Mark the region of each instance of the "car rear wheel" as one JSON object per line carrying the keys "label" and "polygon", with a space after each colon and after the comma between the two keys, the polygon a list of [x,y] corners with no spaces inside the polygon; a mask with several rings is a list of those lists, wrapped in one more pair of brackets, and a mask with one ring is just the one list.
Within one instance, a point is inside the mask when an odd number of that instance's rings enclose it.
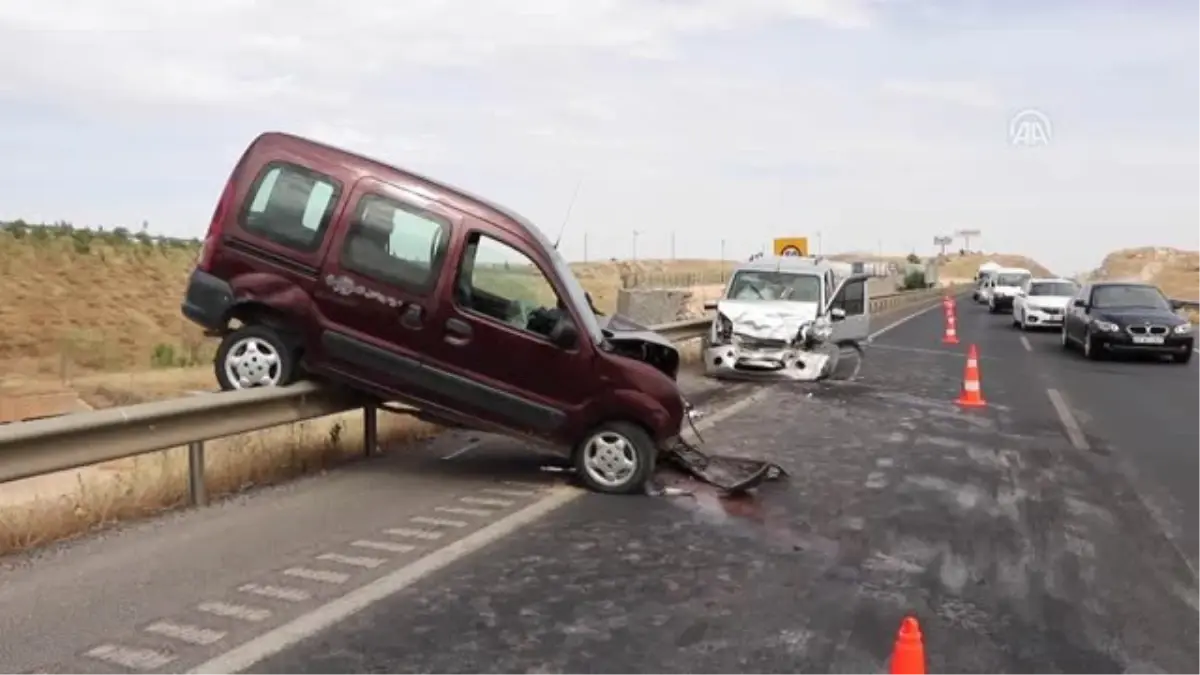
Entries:
{"label": "car rear wheel", "polygon": [[590,432],[574,451],[574,463],[577,474],[588,488],[597,492],[609,494],[631,494],[643,492],[646,483],[653,473],[657,455],[657,449],[652,437],[641,427],[630,422],[614,421],[601,424]]}
{"label": "car rear wheel", "polygon": [[262,325],[248,325],[235,330],[224,337],[218,349],[214,363],[216,376],[221,389],[227,391],[269,386],[285,386],[293,382],[297,373],[295,365],[295,351],[276,329]]}

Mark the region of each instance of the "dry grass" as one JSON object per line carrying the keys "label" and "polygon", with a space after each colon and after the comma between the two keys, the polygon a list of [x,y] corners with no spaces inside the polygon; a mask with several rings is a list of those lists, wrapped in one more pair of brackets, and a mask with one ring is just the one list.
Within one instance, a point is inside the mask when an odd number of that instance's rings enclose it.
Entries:
{"label": "dry grass", "polygon": [[[1115,251],[1106,256],[1099,267],[1088,276],[1093,279],[1122,280],[1133,280],[1152,283],[1160,287],[1167,296],[1175,299],[1195,301],[1200,300],[1200,252],[1163,247],[1142,247]],[[1183,313],[1193,323],[1200,323],[1200,312],[1190,308]]]}
{"label": "dry grass", "polygon": [[[0,555],[74,537],[118,522],[145,517],[185,505],[188,495],[187,448],[174,448],[166,451],[7,484],[4,502],[0,502]],[[256,487],[283,482],[301,475],[329,468],[363,456],[362,412],[351,412],[206,443],[206,485],[211,499]],[[439,428],[413,419],[381,412],[379,416],[379,439],[381,445],[416,441],[433,435]],[[28,498],[18,498],[22,491]]]}

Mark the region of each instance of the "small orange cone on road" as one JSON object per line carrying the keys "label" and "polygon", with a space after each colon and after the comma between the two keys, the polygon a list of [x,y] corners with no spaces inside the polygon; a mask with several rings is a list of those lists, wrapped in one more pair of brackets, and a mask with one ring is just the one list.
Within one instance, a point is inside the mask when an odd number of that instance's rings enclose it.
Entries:
{"label": "small orange cone on road", "polygon": [[944,336],[942,340],[943,344],[958,344],[959,342],[957,335],[956,324],[956,318],[952,313],[948,313],[946,317],[946,326]]}
{"label": "small orange cone on road", "polygon": [[964,407],[986,407],[986,402],[982,395],[977,352],[975,344],[971,344],[966,363],[961,395],[955,402]]}
{"label": "small orange cone on road", "polygon": [[912,615],[904,618],[895,641],[890,662],[890,674],[895,675],[925,675],[925,656],[923,646],[923,640],[918,621]]}

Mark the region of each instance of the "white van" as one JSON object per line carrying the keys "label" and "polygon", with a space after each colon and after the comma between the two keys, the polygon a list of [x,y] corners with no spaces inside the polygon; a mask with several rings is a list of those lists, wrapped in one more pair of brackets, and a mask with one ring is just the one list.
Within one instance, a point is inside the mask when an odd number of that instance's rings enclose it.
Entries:
{"label": "white van", "polygon": [[996,313],[1003,310],[1011,312],[1013,301],[1033,275],[1027,268],[1005,267],[994,271],[989,277],[986,287],[986,295],[989,313]]}

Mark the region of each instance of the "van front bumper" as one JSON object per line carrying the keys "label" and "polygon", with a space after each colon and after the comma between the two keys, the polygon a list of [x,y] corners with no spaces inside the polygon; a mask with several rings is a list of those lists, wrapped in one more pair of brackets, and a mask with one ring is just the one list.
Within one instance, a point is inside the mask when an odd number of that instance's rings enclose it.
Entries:
{"label": "van front bumper", "polygon": [[212,334],[225,328],[228,314],[234,300],[232,287],[222,279],[198,269],[193,271],[189,279],[181,309],[183,316]]}

